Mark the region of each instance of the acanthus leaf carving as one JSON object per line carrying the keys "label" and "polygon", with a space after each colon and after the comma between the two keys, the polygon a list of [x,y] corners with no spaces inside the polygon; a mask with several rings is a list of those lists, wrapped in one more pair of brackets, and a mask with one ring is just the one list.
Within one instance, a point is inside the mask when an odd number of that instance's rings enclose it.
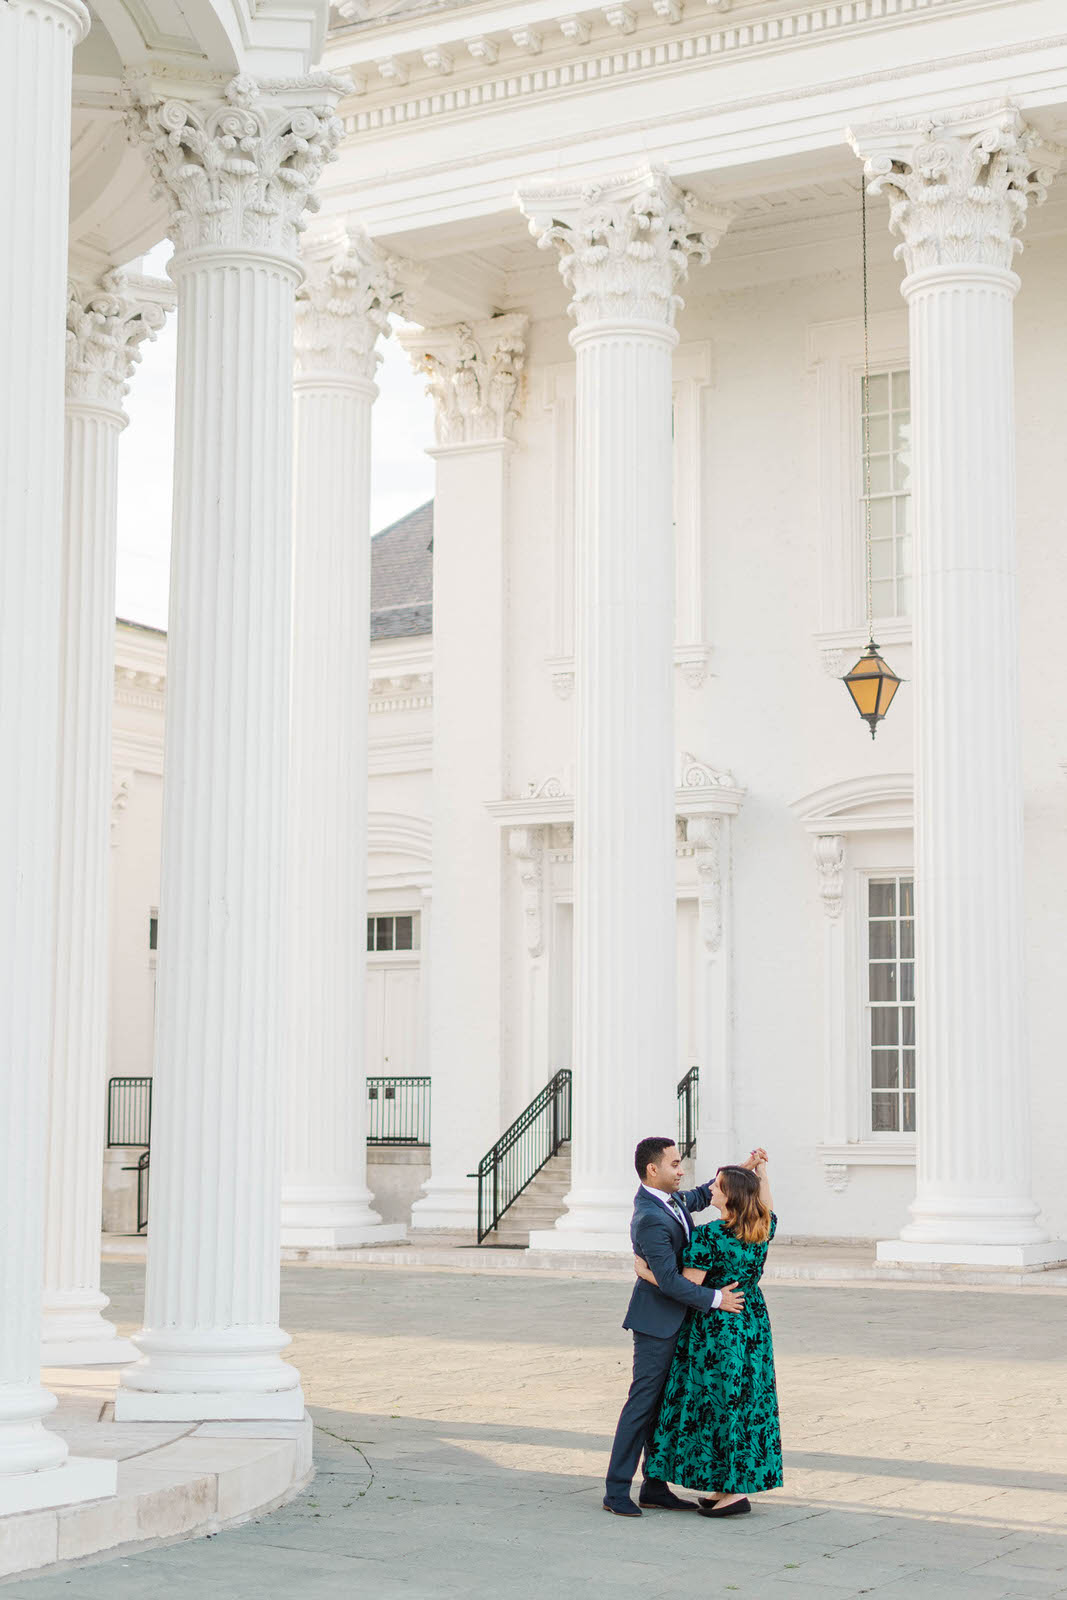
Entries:
{"label": "acanthus leaf carving", "polygon": [[890,229],[902,238],[894,253],[910,273],[941,266],[983,266],[1008,271],[1022,244],[1015,234],[1024,227],[1029,204],[1041,204],[1062,159],[1062,151],[1046,143],[1010,103],[996,102],[926,117],[890,119],[848,132],[851,145],[863,162],[869,193],[887,195],[890,207]]}
{"label": "acanthus leaf carving", "polygon": [[819,892],[825,914],[833,921],[840,917],[843,902],[844,882],[845,838],[841,835],[820,834],[815,837],[813,849],[818,877]]}
{"label": "acanthus leaf carving", "polygon": [[381,357],[377,349],[378,336],[389,336],[391,314],[408,314],[407,297],[419,274],[410,263],[388,254],[373,242],[361,226],[337,227],[305,240],[303,255],[307,276],[297,295],[294,343],[298,376],[330,370],[372,381]]}
{"label": "acanthus leaf carving", "polygon": [[155,93],[144,74],[128,74],[125,82],[126,122],[131,138],[143,148],[156,179],[156,193],[171,201],[170,234],[178,252],[210,247],[260,250],[296,259],[298,236],[305,226],[305,214],[320,207],[314,188],[325,164],[333,159],[344,128],[334,111],[338,100],[352,86],[345,80],[320,71],[302,79],[274,82],[241,75],[229,81],[222,96],[168,100]]}
{"label": "acanthus leaf carving", "polygon": [[475,323],[459,323],[448,327],[427,329],[401,338],[416,370],[427,374],[427,391],[435,403],[436,438],[439,446],[488,442],[512,437],[521,407],[526,351],[527,316],[513,313]]}
{"label": "acanthus leaf carving", "polygon": [[644,321],[671,326],[683,302],[676,290],[687,274],[691,258],[706,262],[728,225],[732,214],[725,209],[699,206],[694,197],[680,190],[662,169],[652,166],[596,184],[558,185],[523,190],[517,198],[540,248],[556,248],[560,256],[560,272],[573,297],[569,309],[579,326],[600,321]]}
{"label": "acanthus leaf carving", "polygon": [[688,817],[686,824],[686,841],[693,849],[698,881],[698,917],[700,934],[706,949],[713,954],[719,950],[722,942],[723,924],[722,818],[716,815]]}
{"label": "acanthus leaf carving", "polygon": [[105,272],[96,284],[86,284],[72,279],[68,284],[66,323],[66,400],[99,406],[122,415],[122,401],[127,392],[134,367],[141,359],[140,343],[155,336],[165,323],[165,311],[160,304],[135,298],[130,292],[124,274],[117,270]]}
{"label": "acanthus leaf carving", "polygon": [[516,826],[508,831],[508,845],[510,853],[517,865],[524,918],[526,948],[531,957],[537,959],[542,955],[544,947],[543,910],[543,891],[544,829],[540,827]]}

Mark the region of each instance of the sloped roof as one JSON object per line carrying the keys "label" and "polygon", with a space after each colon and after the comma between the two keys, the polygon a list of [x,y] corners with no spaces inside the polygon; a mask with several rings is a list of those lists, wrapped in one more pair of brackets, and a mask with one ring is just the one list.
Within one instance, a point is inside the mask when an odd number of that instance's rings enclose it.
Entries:
{"label": "sloped roof", "polygon": [[371,542],[371,640],[399,637],[426,635],[432,633],[432,566],[433,504],[431,500],[375,535]]}

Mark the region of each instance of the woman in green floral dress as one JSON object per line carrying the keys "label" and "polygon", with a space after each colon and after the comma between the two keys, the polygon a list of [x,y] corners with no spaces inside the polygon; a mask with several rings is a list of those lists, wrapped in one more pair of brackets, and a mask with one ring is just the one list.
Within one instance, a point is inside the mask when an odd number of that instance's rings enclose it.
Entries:
{"label": "woman in green floral dress", "polygon": [[[718,1284],[736,1280],[746,1299],[741,1313],[689,1313],[679,1336],[646,1469],[655,1478],[706,1492],[697,1508],[707,1516],[737,1515],[751,1510],[748,1495],[782,1486],[781,1444],[770,1321],[759,1282],[777,1220],[772,1211],[764,1151],[754,1172],[733,1165],[719,1169],[710,1197],[722,1220],[695,1228],[683,1258],[685,1273],[693,1282]],[[646,1263],[636,1258],[639,1275],[652,1278]]]}

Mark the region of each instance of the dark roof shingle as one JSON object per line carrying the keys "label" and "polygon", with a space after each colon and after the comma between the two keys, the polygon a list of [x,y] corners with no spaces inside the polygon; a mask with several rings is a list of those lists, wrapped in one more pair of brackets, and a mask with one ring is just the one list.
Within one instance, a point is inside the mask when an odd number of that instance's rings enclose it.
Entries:
{"label": "dark roof shingle", "polygon": [[371,640],[399,637],[427,635],[432,632],[432,568],[433,504],[432,500],[376,534],[371,542]]}

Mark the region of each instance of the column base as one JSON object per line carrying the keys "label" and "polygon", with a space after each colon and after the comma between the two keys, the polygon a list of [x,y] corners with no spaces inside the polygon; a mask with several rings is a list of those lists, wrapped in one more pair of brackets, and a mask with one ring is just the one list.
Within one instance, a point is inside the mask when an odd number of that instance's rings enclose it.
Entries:
{"label": "column base", "polygon": [[91,1365],[126,1364],[137,1359],[138,1351],[128,1339],[118,1337],[116,1328],[100,1314],[109,1302],[106,1296],[93,1291],[69,1291],[65,1293],[46,1292],[43,1309],[41,1364],[47,1367],[73,1367]]}
{"label": "column base", "polygon": [[144,1330],[133,1339],[143,1358],[122,1372],[115,1402],[115,1421],[299,1420],[304,1414],[305,1402],[297,1370],[280,1359],[279,1353],[290,1341],[277,1326],[200,1330]]}
{"label": "column base", "polygon": [[61,1466],[36,1472],[0,1477],[0,1517],[8,1515],[108,1498],[116,1494],[118,1461],[93,1458],[69,1457]]}
{"label": "column base", "polygon": [[979,1243],[956,1241],[919,1241],[896,1239],[877,1242],[876,1261],[903,1264],[955,1265],[1026,1270],[1045,1270],[1058,1265],[1067,1265],[1067,1241],[1049,1241],[1027,1244],[993,1243]]}
{"label": "column base", "polygon": [[357,1246],[385,1244],[403,1241],[407,1236],[407,1227],[403,1224],[380,1223],[363,1226],[349,1226],[341,1224],[334,1226],[281,1226],[281,1245],[283,1249],[340,1249]]}
{"label": "column base", "polygon": [[633,1257],[633,1248],[628,1230],[602,1231],[566,1231],[556,1228],[532,1231],[529,1236],[529,1249],[580,1254],[615,1254]]}
{"label": "column base", "polygon": [[433,1176],[422,1185],[424,1195],[412,1205],[411,1230],[461,1231],[474,1230],[477,1225],[477,1181],[460,1175],[438,1176]]}
{"label": "column base", "polygon": [[567,1209],[557,1220],[552,1229],[533,1231],[530,1236],[529,1248],[580,1253],[607,1253],[633,1255],[630,1228],[633,1211],[633,1195],[621,1189],[575,1188],[563,1198]]}

